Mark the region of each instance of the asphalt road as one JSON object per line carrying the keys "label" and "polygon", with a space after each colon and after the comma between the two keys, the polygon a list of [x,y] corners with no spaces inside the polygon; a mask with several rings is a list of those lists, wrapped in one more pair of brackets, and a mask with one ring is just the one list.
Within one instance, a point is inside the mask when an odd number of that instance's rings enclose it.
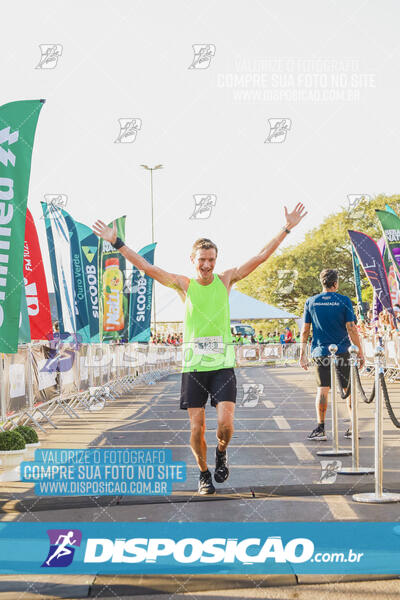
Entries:
{"label": "asphalt road", "polygon": [[[374,480],[372,475],[340,475],[324,478],[324,462],[332,460],[315,455],[317,450],[330,447],[331,442],[312,442],[305,439],[315,425],[315,385],[313,372],[304,373],[296,366],[283,367],[251,367],[237,369],[238,395],[235,432],[229,448],[230,476],[227,482],[217,486],[217,495],[210,497],[200,497],[197,493],[198,471],[189,447],[190,430],[187,413],[178,408],[180,375],[174,374],[152,386],[138,385],[130,395],[124,396],[97,413],[80,412],[81,418],[76,420],[60,414],[56,419],[59,428],[41,437],[43,447],[51,448],[92,447],[169,447],[175,460],[185,461],[187,465],[187,481],[174,485],[174,493],[168,497],[123,497],[117,505],[115,497],[61,498],[39,498],[34,496],[32,485],[19,482],[2,483],[0,495],[0,517],[2,521],[36,522],[97,521],[139,522],[166,521],[188,522],[251,521],[398,521],[400,516],[400,504],[370,505],[353,502],[352,495],[357,491],[373,491]],[[232,590],[225,592],[232,597],[255,598],[312,598],[318,593],[318,599],[329,598],[398,598],[399,583],[397,579],[393,582],[325,584],[321,592],[301,586],[273,588],[255,587],[236,596]],[[400,493],[400,435],[384,412],[384,487]],[[373,467],[374,447],[374,406],[359,402],[360,464],[366,467]],[[211,469],[214,460],[216,419],[214,409],[210,406],[206,408],[208,455]],[[58,582],[56,592],[53,583],[54,596],[35,594],[31,597],[56,598],[88,597],[91,588],[84,582],[80,595],[72,596]],[[343,434],[349,425],[344,401],[339,401],[340,445],[349,449],[352,441],[344,439]],[[390,394],[395,412],[400,417],[399,384],[390,384]],[[3,575],[0,579],[0,598],[11,599],[12,585]],[[223,590],[211,596],[201,591],[190,597],[225,598]],[[96,596],[104,597],[110,585],[98,585]],[[343,466],[351,466],[351,457],[340,457]],[[248,395],[249,385],[258,391],[251,400]],[[20,589],[17,593],[26,600],[32,596]],[[367,378],[364,385],[370,390],[373,381]],[[327,432],[330,427],[330,409],[328,409]],[[174,599],[187,596],[174,593]],[[145,595],[147,600],[158,596]]]}

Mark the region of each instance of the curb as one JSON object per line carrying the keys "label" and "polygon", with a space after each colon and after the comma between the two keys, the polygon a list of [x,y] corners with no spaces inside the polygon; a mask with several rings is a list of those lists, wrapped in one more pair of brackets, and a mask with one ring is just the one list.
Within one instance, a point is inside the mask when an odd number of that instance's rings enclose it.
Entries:
{"label": "curb", "polygon": [[14,575],[0,575],[0,600],[20,600],[22,596],[26,600],[37,600],[38,596],[43,599],[53,600],[56,598],[74,600],[89,598],[106,598],[114,600],[118,597],[130,596],[158,598],[165,594],[180,594],[207,591],[219,591],[233,589],[242,589],[282,587],[293,587],[293,590],[303,585],[317,585],[337,583],[390,580],[400,579],[400,575],[296,575],[292,573],[287,574],[243,575],[91,575],[71,575],[67,576],[53,575],[18,576]]}
{"label": "curb", "polygon": [[[329,495],[343,495],[352,496],[353,494],[373,491],[373,482],[365,483],[357,482],[350,485],[336,483],[327,485],[321,484],[312,484],[305,487],[301,485],[267,486],[256,486],[252,488],[237,488],[233,491],[228,490],[212,496],[207,497],[198,495],[196,491],[176,492],[169,496],[101,496],[55,497],[25,496],[18,499],[0,499],[0,514],[35,512],[55,510],[89,508],[93,506],[93,497],[97,506],[136,505],[174,503],[213,502],[242,499],[278,498],[282,496],[296,496],[301,497]],[[399,483],[390,483],[385,486],[384,492],[399,492]]]}
{"label": "curb", "polygon": [[89,590],[89,597],[106,598],[118,596],[144,596],[148,595],[190,593],[205,591],[213,591],[235,589],[265,588],[291,586],[295,587],[307,584],[316,585],[332,583],[337,583],[371,581],[399,579],[400,575],[371,575],[367,574],[355,575],[299,575],[292,574],[238,575],[193,575],[123,576],[102,575],[96,576]]}

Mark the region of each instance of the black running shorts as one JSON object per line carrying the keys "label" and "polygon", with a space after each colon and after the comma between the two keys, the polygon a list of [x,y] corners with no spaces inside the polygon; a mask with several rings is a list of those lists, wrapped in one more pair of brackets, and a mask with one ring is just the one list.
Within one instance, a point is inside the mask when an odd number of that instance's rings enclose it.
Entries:
{"label": "black running shorts", "polygon": [[201,372],[186,372],[182,373],[182,377],[180,403],[180,408],[183,409],[205,406],[209,395],[211,399],[211,405],[215,407],[219,402],[228,401],[236,403],[237,386],[235,373],[233,368],[225,368],[223,369]]}
{"label": "black running shorts", "polygon": [[[316,367],[316,371],[317,387],[331,387],[330,364],[330,356],[325,356],[323,357],[313,358],[313,362]],[[338,368],[336,373],[338,378],[340,376],[341,385],[344,389],[349,385],[350,369],[350,356],[348,352],[344,353],[336,354]]]}

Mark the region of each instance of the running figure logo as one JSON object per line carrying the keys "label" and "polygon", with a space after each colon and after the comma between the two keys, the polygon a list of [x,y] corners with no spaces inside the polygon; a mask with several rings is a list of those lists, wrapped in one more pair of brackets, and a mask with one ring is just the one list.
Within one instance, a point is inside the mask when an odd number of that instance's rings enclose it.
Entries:
{"label": "running figure logo", "polygon": [[342,466],[342,462],[338,460],[320,461],[321,467],[321,474],[319,483],[327,484],[331,484],[335,482],[337,477],[338,472]]}
{"label": "running figure logo", "polygon": [[34,68],[39,69],[53,69],[57,66],[59,57],[62,56],[63,46],[59,44],[40,44],[39,46],[41,53],[41,57],[38,65]]}
{"label": "running figure logo", "polygon": [[283,295],[288,295],[292,292],[298,277],[298,271],[294,269],[285,270],[279,269],[277,270],[278,280],[278,284],[276,292]]}
{"label": "running figure logo", "polygon": [[41,566],[44,567],[67,567],[72,563],[74,556],[75,548],[80,546],[82,539],[82,532],[79,530],[55,529],[53,530],[48,530],[47,533],[49,537],[50,547],[48,554],[44,562]]}
{"label": "running figure logo", "polygon": [[118,120],[120,126],[120,130],[118,135],[114,143],[132,143],[136,140],[137,132],[141,129],[142,125],[142,120],[139,118],[122,118]]}
{"label": "running figure logo", "polygon": [[212,208],[216,205],[217,197],[215,194],[195,194],[193,196],[195,203],[194,210],[189,219],[207,219],[211,216]]}
{"label": "running figure logo", "polygon": [[367,204],[371,200],[371,196],[368,194],[347,194],[348,208],[348,216],[355,219],[361,218],[365,216],[365,211]]}
{"label": "running figure logo", "polygon": [[285,118],[279,119],[275,118],[273,119],[268,119],[269,126],[270,130],[267,138],[264,143],[281,143],[285,141],[288,132],[291,128],[291,119]]}
{"label": "running figure logo", "polygon": [[194,53],[193,61],[189,67],[189,69],[206,69],[210,66],[211,60],[215,55],[216,49],[215,45],[211,44],[194,44],[192,46]]}
{"label": "running figure logo", "polygon": [[243,398],[241,406],[249,408],[257,406],[260,397],[263,393],[264,385],[262,384],[243,384]]}
{"label": "running figure logo", "polygon": [[[60,209],[65,209],[66,205],[67,205],[68,199],[67,195],[63,194],[45,194],[44,199],[48,206],[47,217],[50,218],[58,218],[60,215]],[[41,219],[44,219],[44,215],[42,215]]]}

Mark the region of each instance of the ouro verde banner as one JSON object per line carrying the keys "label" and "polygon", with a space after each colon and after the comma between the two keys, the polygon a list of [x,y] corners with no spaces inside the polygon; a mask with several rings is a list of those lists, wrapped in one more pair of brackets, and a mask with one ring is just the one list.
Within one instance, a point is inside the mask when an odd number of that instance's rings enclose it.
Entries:
{"label": "ouro verde banner", "polygon": [[61,210],[63,216],[69,232],[70,252],[72,272],[75,310],[75,317],[77,333],[80,337],[80,341],[84,343],[90,343],[89,322],[87,300],[86,293],[85,276],[83,268],[83,263],[81,253],[81,249],[76,224],[73,218],[65,210]]}
{"label": "ouro verde banner", "polygon": [[23,284],[23,263],[25,224],[33,144],[38,119],[44,100],[27,100],[13,102],[0,106],[0,353],[16,353],[18,344],[21,298],[21,288]]}

